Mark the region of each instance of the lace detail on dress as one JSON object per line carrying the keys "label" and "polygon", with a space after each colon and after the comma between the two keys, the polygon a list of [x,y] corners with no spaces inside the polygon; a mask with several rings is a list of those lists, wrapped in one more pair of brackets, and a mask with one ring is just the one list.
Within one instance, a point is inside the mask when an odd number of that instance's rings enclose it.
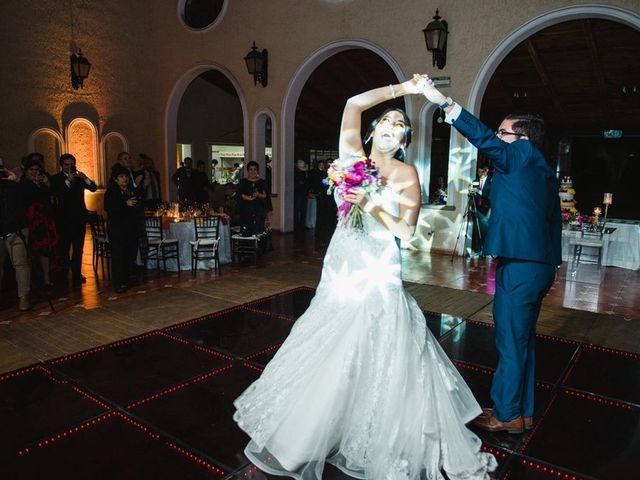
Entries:
{"label": "lace detail on dress", "polygon": [[[468,387],[426,327],[426,321],[418,305],[402,286],[399,250],[394,237],[368,214],[365,218],[366,233],[337,228],[328,248],[316,294],[305,314],[299,318],[287,339],[258,380],[237,399],[234,418],[252,440],[245,451],[250,460],[267,472],[307,480],[321,480],[325,459],[356,479],[419,479],[442,480],[441,469],[453,480],[484,480],[495,465],[495,458],[480,451],[480,440],[463,425],[482,412]],[[395,193],[385,188],[378,199],[388,209],[398,208]]]}

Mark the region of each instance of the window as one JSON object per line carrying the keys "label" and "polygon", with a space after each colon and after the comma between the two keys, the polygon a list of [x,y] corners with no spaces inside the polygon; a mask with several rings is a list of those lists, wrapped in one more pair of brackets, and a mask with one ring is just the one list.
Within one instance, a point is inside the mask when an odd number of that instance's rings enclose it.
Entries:
{"label": "window", "polygon": [[181,16],[187,26],[193,29],[199,30],[210,26],[217,20],[221,13],[226,0],[181,0]]}

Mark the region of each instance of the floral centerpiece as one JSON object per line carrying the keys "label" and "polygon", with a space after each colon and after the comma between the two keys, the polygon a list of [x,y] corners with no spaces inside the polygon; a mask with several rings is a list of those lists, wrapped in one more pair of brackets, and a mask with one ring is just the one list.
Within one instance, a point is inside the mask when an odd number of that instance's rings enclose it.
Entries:
{"label": "floral centerpiece", "polygon": [[[352,161],[346,161],[339,158],[330,164],[327,170],[327,177],[324,181],[328,186],[327,194],[331,194],[336,189],[341,198],[357,189],[362,189],[367,194],[371,194],[379,190],[381,186],[381,179],[379,171],[370,159],[365,157],[359,157]],[[360,206],[347,201],[343,201],[338,207],[337,214],[338,219],[341,226],[361,231],[364,231],[363,216],[363,211]]]}

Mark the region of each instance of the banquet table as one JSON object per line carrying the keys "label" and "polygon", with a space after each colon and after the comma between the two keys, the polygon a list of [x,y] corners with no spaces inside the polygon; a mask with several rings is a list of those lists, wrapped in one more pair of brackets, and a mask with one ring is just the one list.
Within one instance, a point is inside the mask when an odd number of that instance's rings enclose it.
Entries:
{"label": "banquet table", "polygon": [[[180,269],[191,271],[191,241],[195,241],[195,227],[193,219],[176,221],[172,218],[164,216],[162,224],[166,239],[177,239],[179,243]],[[221,216],[219,226],[219,237],[218,252],[220,264],[228,264],[232,262],[231,253],[230,224],[227,216]],[[214,260],[203,260],[198,262],[198,269],[212,269],[214,266]],[[173,271],[177,271],[177,264],[175,259],[167,259],[167,270]],[[150,267],[155,268],[155,260],[150,262]]]}
{"label": "banquet table", "polygon": [[[612,229],[612,232],[603,236],[602,266],[613,266],[627,269],[636,270],[640,270],[640,222],[632,220],[622,220],[612,219],[606,222],[606,229]],[[562,233],[562,259],[567,262],[571,262],[573,258],[573,247],[571,244],[572,239],[577,239],[580,235],[580,231],[564,229]]]}

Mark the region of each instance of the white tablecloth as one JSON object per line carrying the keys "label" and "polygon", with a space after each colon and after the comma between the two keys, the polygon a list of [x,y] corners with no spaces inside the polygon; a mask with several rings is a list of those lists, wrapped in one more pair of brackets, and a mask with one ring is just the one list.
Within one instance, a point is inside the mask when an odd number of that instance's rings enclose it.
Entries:
{"label": "white tablecloth", "polygon": [[[606,225],[607,228],[613,228],[617,229],[613,233],[604,235],[602,264],[605,266],[612,266],[635,270],[640,270],[640,222],[629,220],[609,220]],[[563,261],[571,261],[573,257],[573,248],[570,244],[572,238],[576,238],[580,236],[580,231],[563,230],[562,237],[562,253]]]}
{"label": "white tablecloth", "polygon": [[[191,241],[195,241],[195,226],[193,221],[173,222],[169,222],[169,230],[165,232],[165,238],[170,239],[178,239],[179,243],[180,267],[181,270],[191,270]],[[232,262],[231,251],[230,228],[228,222],[225,226],[221,221],[219,225],[220,232],[218,248],[219,264],[227,264]],[[213,268],[214,262],[213,260],[198,261],[198,269],[209,269]],[[167,262],[167,270],[173,271],[177,271],[176,259],[169,259]],[[150,268],[155,268],[155,260],[150,262]]]}

